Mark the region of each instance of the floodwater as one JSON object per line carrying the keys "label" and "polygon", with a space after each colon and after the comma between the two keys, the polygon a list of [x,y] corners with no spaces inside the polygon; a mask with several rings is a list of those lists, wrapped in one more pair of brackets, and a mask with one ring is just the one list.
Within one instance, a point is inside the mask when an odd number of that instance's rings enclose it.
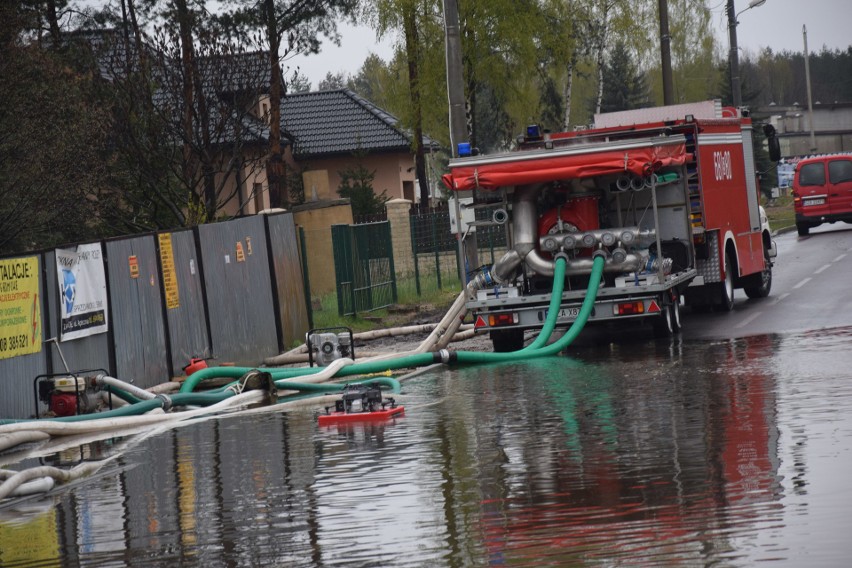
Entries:
{"label": "floodwater", "polygon": [[315,408],[208,420],[160,434],[105,441],[44,459],[47,464],[121,452],[98,476],[68,489],[0,511],[0,565],[197,566],[554,566],[689,565],[752,566],[758,563],[794,566],[847,566],[852,551],[852,329],[696,343],[642,341],[573,349],[569,357],[454,369],[436,368],[404,382],[405,416],[387,423],[319,428]]}

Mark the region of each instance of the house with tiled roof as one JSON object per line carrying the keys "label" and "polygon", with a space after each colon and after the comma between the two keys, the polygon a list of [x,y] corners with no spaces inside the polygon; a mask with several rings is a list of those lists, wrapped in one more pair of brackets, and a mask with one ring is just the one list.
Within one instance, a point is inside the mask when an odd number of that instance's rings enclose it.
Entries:
{"label": "house with tiled roof", "polygon": [[[389,199],[402,198],[415,202],[419,200],[415,186],[414,159],[411,146],[411,135],[400,127],[398,119],[352,91],[343,89],[291,94],[285,97],[281,105],[282,129],[290,133],[292,144],[292,158],[302,171],[306,201],[313,201],[339,198],[336,192],[341,180],[340,172],[356,164],[375,172],[372,188],[377,195],[384,191]],[[424,136],[424,143],[428,149],[435,144]]]}
{"label": "house with tiled roof", "polygon": [[[373,188],[377,195],[384,191],[389,199],[402,198],[417,202],[414,161],[410,134],[400,127],[395,117],[348,89],[333,90],[285,95],[281,102],[281,141],[284,159],[291,171],[302,175],[306,201],[337,200],[341,171],[359,165],[374,173]],[[196,108],[193,146],[202,138],[209,141],[214,152],[215,181],[221,214],[230,216],[252,214],[271,207],[266,170],[269,134],[271,72],[267,52],[251,52],[201,56],[197,59],[207,116],[207,132],[200,133],[200,114]],[[154,106],[172,128],[169,134],[177,145],[186,143],[182,125],[183,101],[183,71],[179,62],[145,43],[146,55],[151,66]],[[117,81],[139,70],[134,45],[114,30],[99,30],[74,34],[93,49],[100,76],[109,81]],[[424,137],[427,152],[434,144]]]}

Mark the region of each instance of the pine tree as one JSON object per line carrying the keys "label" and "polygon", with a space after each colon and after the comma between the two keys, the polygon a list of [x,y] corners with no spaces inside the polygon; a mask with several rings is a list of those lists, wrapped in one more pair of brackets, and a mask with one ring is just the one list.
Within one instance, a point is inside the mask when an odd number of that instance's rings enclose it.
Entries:
{"label": "pine tree", "polygon": [[619,40],[615,45],[610,56],[603,69],[603,96],[601,102],[601,112],[610,112],[640,108],[648,105],[648,91],[644,76],[640,73],[631,53],[624,42]]}

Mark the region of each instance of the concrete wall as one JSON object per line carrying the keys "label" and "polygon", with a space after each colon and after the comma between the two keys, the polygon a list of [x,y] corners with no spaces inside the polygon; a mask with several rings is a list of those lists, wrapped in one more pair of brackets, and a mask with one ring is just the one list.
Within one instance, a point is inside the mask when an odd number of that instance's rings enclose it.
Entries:
{"label": "concrete wall", "polygon": [[395,268],[398,276],[408,276],[414,271],[410,263],[404,261],[412,256],[412,247],[410,217],[411,201],[406,199],[395,199],[386,203],[387,218],[391,227],[392,247],[395,263]]}
{"label": "concrete wall", "polygon": [[807,107],[800,105],[762,107],[755,112],[755,116],[765,117],[778,131],[782,157],[804,156],[816,153],[829,153],[852,152],[852,104],[843,103],[839,104],[813,104],[813,126],[816,150],[812,150],[810,136],[811,124]]}
{"label": "concrete wall", "polygon": [[305,230],[305,235],[308,273],[311,296],[316,297],[334,291],[336,286],[333,258],[332,241],[330,227],[334,224],[353,224],[353,219],[351,207],[348,200],[340,199],[333,201],[327,201],[308,203],[293,208],[294,222]]}

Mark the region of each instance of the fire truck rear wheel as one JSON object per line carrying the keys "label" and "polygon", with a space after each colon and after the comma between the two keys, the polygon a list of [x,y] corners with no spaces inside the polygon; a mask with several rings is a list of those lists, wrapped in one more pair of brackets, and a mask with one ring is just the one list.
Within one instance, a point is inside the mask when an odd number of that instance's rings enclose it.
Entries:
{"label": "fire truck rear wheel", "polygon": [[675,298],[670,308],[672,315],[672,323],[673,331],[676,333],[681,331],[682,327],[680,316],[680,308],[679,299]]}
{"label": "fire truck rear wheel", "polygon": [[670,337],[674,334],[675,330],[673,320],[673,312],[671,306],[664,306],[659,315],[654,318],[653,327],[654,335],[661,338]]}
{"label": "fire truck rear wheel", "polygon": [[734,305],[733,268],[729,253],[726,250],[724,258],[725,277],[723,281],[717,284],[717,295],[715,307],[717,311],[726,312],[732,310]]}
{"label": "fire truck rear wheel", "polygon": [[803,223],[798,223],[796,224],[798,235],[801,236],[807,236],[809,233],[810,229],[810,225]]}
{"label": "fire truck rear wheel", "polygon": [[494,330],[490,332],[490,336],[494,352],[510,352],[517,351],[523,348],[524,340],[524,334],[522,329],[506,329],[504,330]]}

